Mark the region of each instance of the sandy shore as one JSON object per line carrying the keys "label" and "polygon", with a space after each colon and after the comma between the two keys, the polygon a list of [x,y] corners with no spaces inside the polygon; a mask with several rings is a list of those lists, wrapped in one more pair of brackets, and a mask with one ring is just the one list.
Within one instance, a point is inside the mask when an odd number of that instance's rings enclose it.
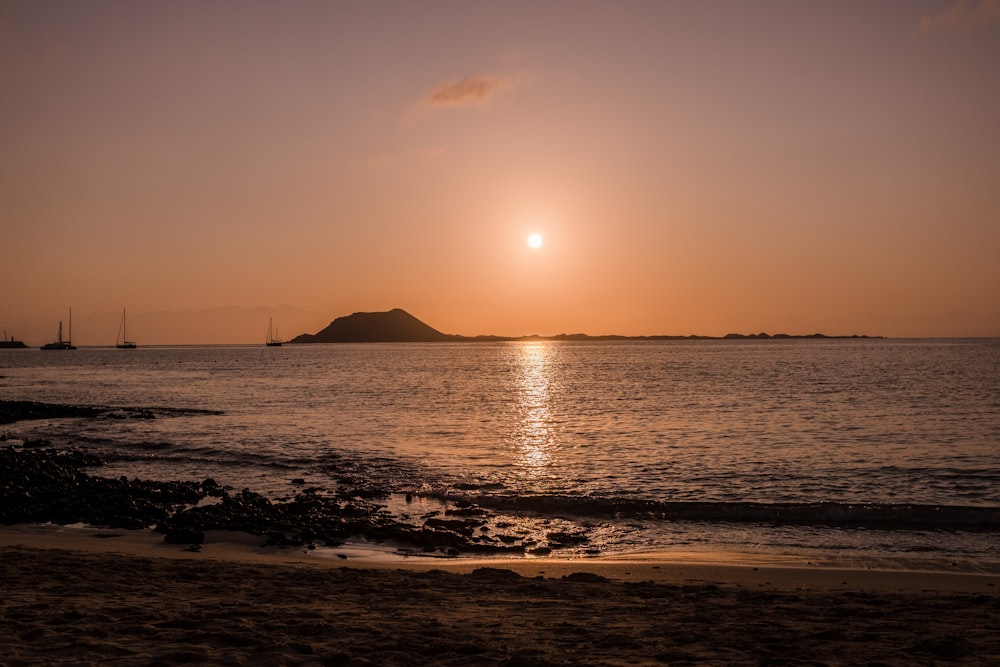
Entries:
{"label": "sandy shore", "polygon": [[647,554],[640,557],[570,560],[538,559],[496,560],[384,558],[357,547],[331,551],[261,549],[235,535],[211,536],[200,552],[186,551],[147,531],[111,531],[23,525],[0,529],[0,661],[4,665],[78,664],[327,665],[692,665],[1000,664],[1000,574],[967,571],[925,572],[902,567],[865,569],[764,558],[716,554]]}

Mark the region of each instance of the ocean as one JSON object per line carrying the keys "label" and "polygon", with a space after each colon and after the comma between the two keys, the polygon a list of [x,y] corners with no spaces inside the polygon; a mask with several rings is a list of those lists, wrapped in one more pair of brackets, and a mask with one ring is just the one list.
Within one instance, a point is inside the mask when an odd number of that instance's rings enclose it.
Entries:
{"label": "ocean", "polygon": [[318,489],[334,489],[346,479],[389,492],[380,502],[400,520],[415,521],[462,498],[483,506],[524,535],[586,534],[580,543],[559,545],[561,555],[723,551],[858,563],[898,560],[933,568],[956,565],[1000,571],[1000,339],[774,339],[756,340],[436,343],[114,348],[82,348],[76,351],[0,350],[0,399],[151,409],[147,419],[123,412],[119,418],[24,421],[0,427],[9,444],[42,437],[59,446],[72,444],[109,455],[112,463],[92,474],[164,480],[214,479],[235,489],[248,488],[279,500],[295,493],[294,479]]}

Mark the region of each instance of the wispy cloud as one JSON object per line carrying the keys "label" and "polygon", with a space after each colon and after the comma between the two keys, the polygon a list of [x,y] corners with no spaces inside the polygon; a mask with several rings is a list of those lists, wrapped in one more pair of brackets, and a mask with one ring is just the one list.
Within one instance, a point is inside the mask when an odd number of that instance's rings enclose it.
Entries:
{"label": "wispy cloud", "polygon": [[405,124],[411,123],[429,115],[442,110],[462,108],[485,108],[498,96],[517,87],[525,77],[520,74],[499,74],[497,75],[480,75],[442,82],[436,85],[414,103],[403,115],[401,120]]}
{"label": "wispy cloud", "polygon": [[440,108],[484,105],[503,91],[513,87],[514,81],[512,77],[506,76],[476,76],[442,83],[433,88],[422,100],[421,105],[426,108]]}
{"label": "wispy cloud", "polygon": [[1000,0],[958,0],[941,13],[921,16],[920,27],[922,32],[928,32],[969,28],[993,24],[1000,26]]}

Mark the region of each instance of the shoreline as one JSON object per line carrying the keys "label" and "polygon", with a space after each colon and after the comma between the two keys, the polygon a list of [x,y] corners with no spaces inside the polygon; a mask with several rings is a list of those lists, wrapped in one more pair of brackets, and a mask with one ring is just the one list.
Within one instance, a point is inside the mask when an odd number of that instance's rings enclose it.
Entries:
{"label": "shoreline", "polygon": [[[236,493],[213,482],[167,482],[88,475],[98,457],[78,448],[55,449],[34,442],[31,447],[2,447],[5,497],[0,512],[9,522],[0,527],[0,663],[15,666],[114,664],[173,665],[314,665],[341,667],[433,665],[443,667],[546,667],[624,665],[792,665],[875,664],[901,667],[916,664],[996,665],[1000,657],[1000,562],[950,562],[926,557],[798,556],[752,552],[660,550],[616,555],[572,556],[567,551],[483,553],[461,550],[483,524],[482,509],[469,503],[431,514],[419,532],[382,520],[377,508],[356,491],[330,498],[303,489],[294,499],[273,503],[248,489]],[[434,548],[435,555],[407,555],[392,548],[418,537]],[[547,538],[569,542],[578,535],[556,531]],[[33,403],[31,410],[62,410],[60,406]],[[27,406],[0,402],[15,413]]]}
{"label": "shoreline", "polygon": [[204,543],[195,547],[165,543],[162,535],[150,529],[128,530],[49,524],[18,524],[0,527],[0,549],[19,548],[96,555],[115,555],[239,564],[312,568],[344,568],[422,572],[437,570],[466,575],[479,568],[505,569],[524,577],[558,578],[581,572],[620,582],[650,582],[673,585],[693,583],[788,590],[841,591],[846,590],[972,593],[1000,595],[1000,570],[955,564],[952,569],[931,568],[926,561],[903,559],[821,561],[781,555],[738,552],[657,551],[589,557],[544,556],[540,557],[428,556],[402,555],[383,548],[358,542],[321,548],[262,546],[262,537],[233,531],[207,531]]}
{"label": "shoreline", "polygon": [[[552,556],[558,558],[616,558],[614,544],[600,542],[587,517],[605,521],[665,521],[748,526],[817,526],[855,530],[918,530],[941,537],[958,530],[972,541],[973,548],[937,549],[940,537],[931,538],[934,548],[902,551],[897,555],[854,549],[849,561],[838,549],[818,550],[795,544],[798,553],[813,557],[807,564],[865,569],[913,569],[940,571],[973,571],[1000,574],[1000,564],[985,538],[976,543],[973,536],[995,534],[1000,526],[1000,507],[856,503],[673,502],[614,497],[498,496],[468,492],[413,494],[423,504],[410,508],[411,494],[402,492],[335,459],[323,472],[333,479],[328,488],[307,483],[303,477],[291,479],[282,495],[270,497],[249,488],[221,485],[212,478],[162,481],[113,472],[117,454],[77,447],[72,441],[54,444],[43,437],[34,440],[13,438],[0,451],[0,467],[4,484],[0,505],[0,526],[23,523],[88,524],[120,529],[153,528],[174,544],[202,544],[206,532],[227,530],[254,533],[276,546],[332,549],[361,540],[396,546],[400,552],[416,555],[504,560]],[[0,423],[43,418],[155,419],[163,414],[216,414],[205,410],[80,406],[0,400]],[[657,549],[675,540],[645,541],[645,548]],[[756,536],[728,541],[733,545],[753,545]],[[753,552],[754,560],[774,558]]]}

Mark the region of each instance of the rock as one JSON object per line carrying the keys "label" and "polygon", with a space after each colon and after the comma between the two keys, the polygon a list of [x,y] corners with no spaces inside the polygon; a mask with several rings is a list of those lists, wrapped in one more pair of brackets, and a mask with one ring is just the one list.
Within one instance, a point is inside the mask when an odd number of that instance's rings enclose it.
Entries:
{"label": "rock", "polygon": [[487,515],[488,511],[479,507],[466,505],[452,509],[447,509],[445,513],[448,516],[471,517],[482,517]]}
{"label": "rock", "polygon": [[595,573],[587,572],[575,572],[562,577],[563,580],[572,582],[589,583],[605,583],[609,581],[607,578]]}
{"label": "rock", "polygon": [[546,535],[548,542],[554,548],[579,545],[589,542],[589,537],[583,533],[552,532]]}
{"label": "rock", "polygon": [[204,543],[205,537],[205,533],[201,531],[186,529],[178,529],[167,533],[164,537],[164,542],[168,544],[181,544],[200,545]]}
{"label": "rock", "polygon": [[402,309],[397,308],[386,312],[356,312],[351,315],[337,318],[326,328],[313,335],[304,334],[293,339],[291,343],[372,342],[432,342],[452,340],[452,336],[439,332]]}
{"label": "rock", "polygon": [[441,529],[455,532],[465,537],[471,537],[477,528],[482,525],[482,522],[473,519],[461,520],[452,520],[446,519],[430,518],[425,521],[425,526],[434,529]]}
{"label": "rock", "polygon": [[494,581],[505,581],[521,579],[521,575],[511,570],[498,568],[486,567],[482,567],[473,570],[470,576],[480,579],[488,579]]}

